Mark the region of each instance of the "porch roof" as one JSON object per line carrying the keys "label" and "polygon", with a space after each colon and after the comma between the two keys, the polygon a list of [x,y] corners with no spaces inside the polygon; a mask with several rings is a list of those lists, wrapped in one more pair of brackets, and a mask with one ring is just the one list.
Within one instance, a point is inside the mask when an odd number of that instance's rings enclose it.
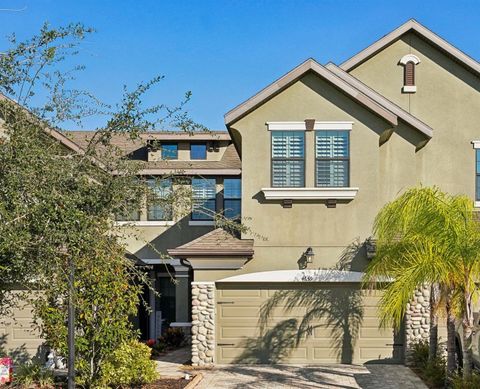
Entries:
{"label": "porch roof", "polygon": [[251,258],[254,252],[253,247],[254,239],[239,239],[221,228],[218,228],[190,242],[172,249],[168,249],[168,254],[174,257],[186,258],[191,257],[201,257],[222,256],[227,257],[232,256],[239,257],[246,257]]}

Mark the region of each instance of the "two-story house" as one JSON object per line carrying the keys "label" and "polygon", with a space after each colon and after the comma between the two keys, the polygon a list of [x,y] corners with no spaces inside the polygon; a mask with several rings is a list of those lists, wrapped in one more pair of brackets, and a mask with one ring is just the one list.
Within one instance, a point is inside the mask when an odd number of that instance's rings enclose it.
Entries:
{"label": "two-story house", "polygon": [[[239,219],[241,211],[241,162],[228,133],[224,131],[213,131],[204,133],[156,132],[142,134],[138,140],[133,141],[123,134],[114,135],[111,143],[121,149],[127,159],[144,163],[138,173],[160,195],[176,191],[186,197],[192,197],[191,205],[186,212],[170,203],[162,205],[145,198],[142,208],[132,214],[117,216],[116,224],[124,226],[126,247],[129,252],[146,265],[150,265],[151,281],[158,295],[146,291],[145,299],[149,302],[152,312],[147,314],[141,305],[137,322],[144,339],[159,337],[164,329],[170,326],[183,328],[189,331],[191,321],[190,304],[190,283],[192,279],[192,273],[189,266],[180,260],[168,257],[167,250],[179,246],[207,233],[213,229],[215,216],[221,214],[230,219]],[[84,149],[93,133],[89,131],[69,131],[68,136]],[[178,187],[188,185],[192,191],[182,190]]]}
{"label": "two-story house", "polygon": [[[158,177],[178,170],[191,179],[192,190],[202,207],[216,211],[229,210],[231,218],[240,213],[249,230],[236,237],[214,226],[214,221],[195,209],[180,217],[148,204],[124,221],[126,230],[133,224],[142,234],[127,241],[129,251],[144,262],[154,266],[151,276],[161,297],[150,296],[153,315],[141,315],[140,326],[145,337],[156,337],[164,324],[192,327],[192,364],[231,363],[328,363],[403,362],[405,349],[413,339],[429,336],[428,291],[420,291],[408,308],[404,329],[379,328],[377,308],[381,290],[362,290],[362,273],[374,252],[371,242],[373,220],[379,210],[405,189],[417,185],[436,185],[447,192],[467,194],[480,207],[480,129],[480,64],[414,20],[410,20],[338,66],[332,63],[322,65],[310,58],[226,114],[225,121],[229,134],[199,134],[192,137],[176,134],[147,135],[136,147],[125,146],[125,153],[148,161],[143,177]],[[72,133],[78,144],[89,134]],[[169,272],[180,282],[173,284],[169,280]],[[152,147],[156,139],[163,147]]]}
{"label": "two-story house", "polygon": [[407,188],[417,185],[436,185],[447,192],[468,194],[475,201],[479,200],[478,161],[480,106],[480,64],[414,20],[410,20],[340,65],[329,63],[324,66],[310,58],[226,114],[225,123],[242,160],[242,216],[248,218],[252,232],[235,239],[218,230],[168,252],[174,257],[188,261],[193,268],[192,297],[192,360],[194,364],[256,362],[324,363],[329,362],[360,363],[372,361],[403,362],[405,346],[414,339],[428,335],[428,291],[420,292],[408,311],[404,329],[379,328],[377,308],[381,290],[366,291],[361,288],[362,273],[372,253],[369,243],[374,219],[381,207]]}

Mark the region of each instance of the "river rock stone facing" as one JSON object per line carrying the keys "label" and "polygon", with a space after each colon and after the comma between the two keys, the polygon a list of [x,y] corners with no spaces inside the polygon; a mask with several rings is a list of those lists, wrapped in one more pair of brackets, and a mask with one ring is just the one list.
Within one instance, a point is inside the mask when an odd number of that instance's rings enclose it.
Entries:
{"label": "river rock stone facing", "polygon": [[429,341],[430,327],[430,286],[425,284],[416,291],[411,301],[407,305],[405,319],[405,350],[406,364],[409,364],[410,349],[412,344],[421,340]]}
{"label": "river rock stone facing", "polygon": [[203,366],[214,364],[215,347],[215,284],[212,282],[192,282],[192,325],[191,329],[192,337],[192,365],[197,366]]}

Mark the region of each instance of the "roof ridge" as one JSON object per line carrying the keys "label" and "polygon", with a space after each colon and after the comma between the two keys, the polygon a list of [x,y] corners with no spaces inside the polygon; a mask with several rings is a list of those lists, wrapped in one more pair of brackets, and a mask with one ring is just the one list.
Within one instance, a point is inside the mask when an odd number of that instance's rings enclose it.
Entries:
{"label": "roof ridge", "polygon": [[388,33],[384,35],[365,48],[342,63],[339,67],[348,72],[367,60],[383,49],[397,40],[403,35],[411,30],[425,39],[431,44],[456,59],[476,75],[480,77],[480,63],[472,57],[456,47],[434,32],[426,27],[417,20],[412,18],[407,21]]}
{"label": "roof ridge", "polygon": [[309,71],[313,71],[320,77],[342,91],[352,99],[356,101],[388,122],[397,126],[397,116],[377,102],[353,86],[342,79],[313,59],[310,58],[294,68],[279,79],[270,84],[259,92],[236,107],[225,114],[225,122],[227,126],[238,120],[282,91],[295,82]]}

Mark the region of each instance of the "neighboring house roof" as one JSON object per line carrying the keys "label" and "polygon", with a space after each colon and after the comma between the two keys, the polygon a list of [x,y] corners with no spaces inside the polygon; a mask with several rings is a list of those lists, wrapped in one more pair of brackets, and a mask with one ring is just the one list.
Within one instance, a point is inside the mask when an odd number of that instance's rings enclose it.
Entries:
{"label": "neighboring house roof", "polygon": [[320,77],[337,87],[344,93],[349,96],[368,109],[392,124],[397,126],[397,116],[381,105],[363,93],[328,70],[313,59],[309,59],[304,62],[268,86],[252,97],[225,114],[225,124],[229,126],[261,105],[276,95],[284,90],[298,80],[308,72],[313,72]]}
{"label": "neighboring house roof", "polygon": [[183,161],[177,160],[165,160],[145,163],[145,168],[141,170],[142,174],[146,174],[150,171],[150,174],[159,174],[177,171],[182,171],[186,174],[194,173],[199,174],[219,174],[236,175],[241,173],[241,161],[233,144],[227,145],[227,147],[220,161],[196,160]]}
{"label": "neighboring house roof", "polygon": [[66,147],[73,151],[82,154],[86,151],[81,146],[70,139],[61,132],[49,126],[44,122],[36,117],[32,114],[25,108],[21,106],[15,101],[4,95],[0,93],[0,101],[5,100],[9,101],[17,106],[22,108],[23,110],[31,115],[31,117],[36,119],[45,133],[46,133],[58,141]]}
{"label": "neighboring house roof", "polygon": [[[146,161],[147,155],[147,144],[148,140],[183,140],[187,141],[204,140],[230,140],[229,133],[217,131],[219,132],[199,133],[191,134],[185,133],[151,132],[143,134],[137,139],[131,140],[127,134],[114,134],[111,140],[111,144],[123,151],[123,155],[135,160],[144,161],[144,166],[139,170],[139,174],[152,175],[174,173],[208,175],[210,174],[237,175],[241,174],[241,161],[237,153],[233,144],[228,145],[220,160],[218,161],[204,160],[187,160],[189,161],[178,160]],[[93,131],[69,131],[68,134],[79,144],[86,148],[94,133]]]}
{"label": "neighboring house roof", "polygon": [[440,37],[414,19],[410,19],[405,23],[369,46],[340,65],[342,69],[348,72],[361,64],[379,52],[399,39],[405,34],[409,32],[413,32],[439,49],[450,57],[464,66],[475,74],[480,76],[480,63],[475,60]]}
{"label": "neighboring house roof", "polygon": [[359,80],[339,67],[332,63],[325,65],[330,71],[377,102],[388,109],[402,120],[425,135],[430,138],[433,136],[433,129],[429,126],[383,96],[363,83]]}
{"label": "neighboring house roof", "polygon": [[254,253],[253,247],[254,239],[238,239],[226,231],[220,228],[218,228],[190,242],[172,249],[167,250],[168,254],[174,257],[186,258],[190,257],[213,256],[231,256],[252,257]]}

